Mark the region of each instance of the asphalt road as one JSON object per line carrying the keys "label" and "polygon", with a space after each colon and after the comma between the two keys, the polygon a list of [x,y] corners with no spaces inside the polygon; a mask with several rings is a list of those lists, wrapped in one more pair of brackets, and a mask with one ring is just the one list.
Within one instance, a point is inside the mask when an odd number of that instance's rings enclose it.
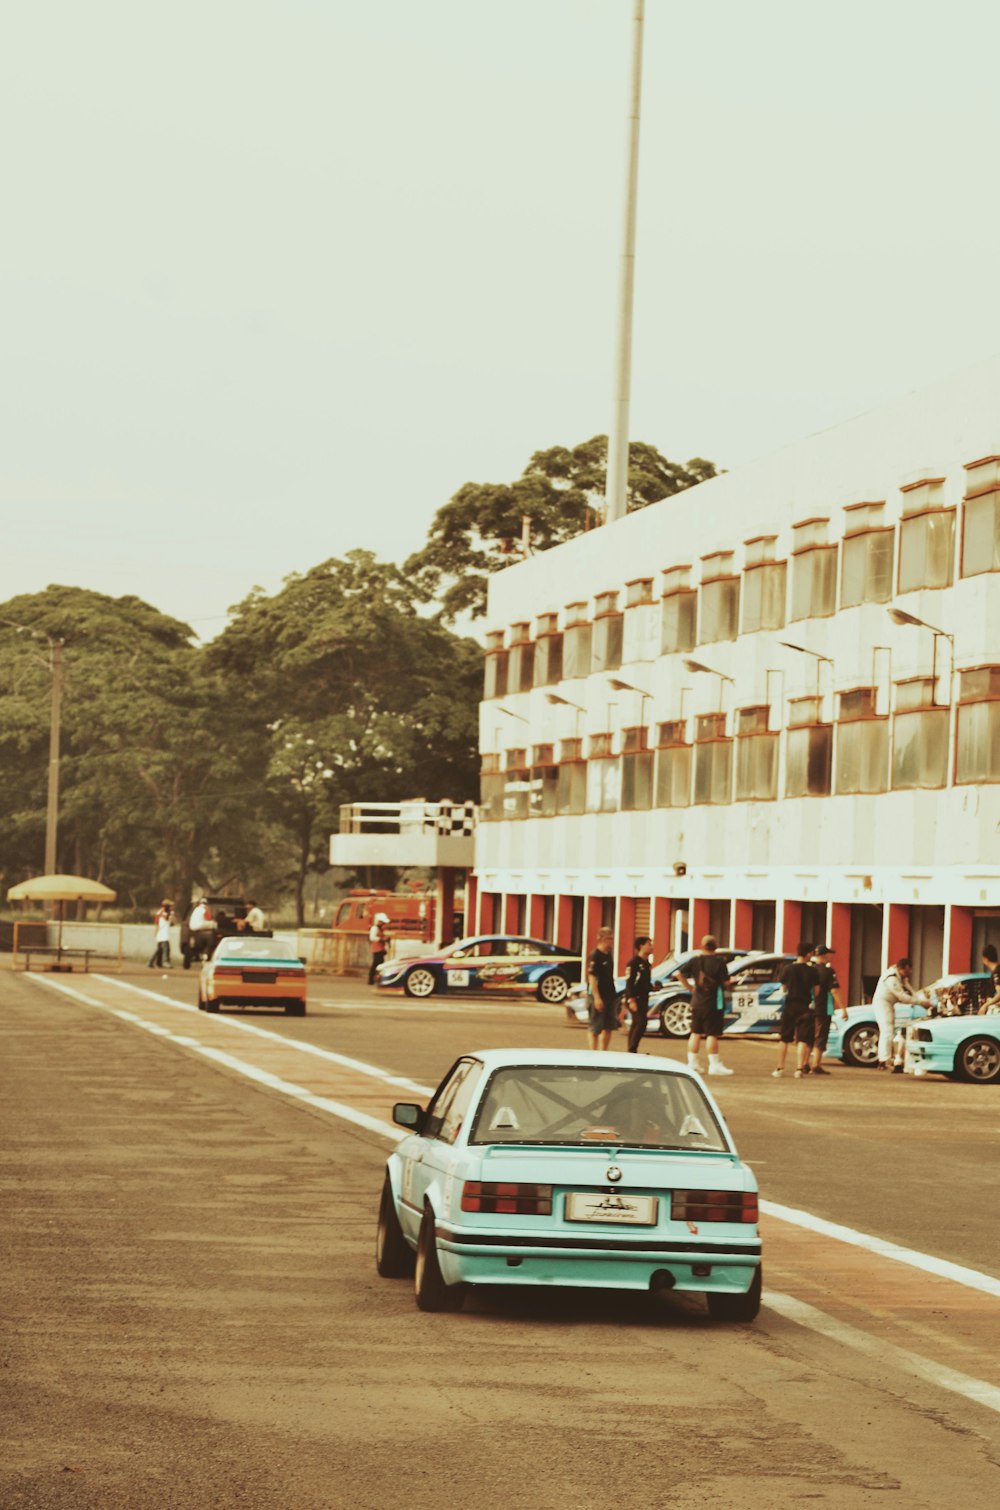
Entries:
{"label": "asphalt road", "polygon": [[[458,1316],[416,1312],[409,1283],[378,1280],[371,1257],[386,1138],[321,1108],[334,1103],[384,1122],[394,1091],[377,1071],[432,1085],[461,1051],[498,1044],[583,1046],[557,1010],[530,1005],[372,1001],[366,989],[316,981],[308,1018],[240,1017],[267,1036],[170,1005],[193,1001],[193,977],[148,974],[114,983],[73,976],[71,994],[0,974],[4,1346],[0,1376],[6,1432],[0,1468],[0,1506],[121,1510],[426,1506],[573,1507],[832,1506],[994,1506],[1000,1498],[1000,1299],[779,1222],[764,1225],[767,1283],[776,1297],[750,1328],[709,1323],[700,1299],[555,1292],[477,1295]],[[756,1043],[726,1046],[736,1077],[712,1084],[768,1199],[999,1277],[995,1227],[1000,1092],[841,1069],[819,1081],[770,1080],[773,1050]],[[244,1061],[271,1078],[266,1086],[242,1076]],[[982,1399],[955,1385],[955,1378],[982,1382]],[[338,1064],[302,1051],[302,1044],[341,1056]],[[653,1039],[651,1053],[680,1051]]]}

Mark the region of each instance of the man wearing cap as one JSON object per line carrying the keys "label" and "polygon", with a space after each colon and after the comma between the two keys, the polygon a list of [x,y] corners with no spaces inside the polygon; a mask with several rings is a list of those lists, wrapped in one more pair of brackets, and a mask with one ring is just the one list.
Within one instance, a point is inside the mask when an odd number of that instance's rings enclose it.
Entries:
{"label": "man wearing cap", "polygon": [[386,926],[389,920],[386,914],[380,912],[375,914],[369,933],[369,940],[371,952],[371,959],[368,980],[369,985],[375,985],[378,967],[385,962],[387,947]]}
{"label": "man wearing cap", "polygon": [[825,945],[818,945],[814,951],[812,961],[819,980],[819,994],[811,1009],[814,1015],[813,1044],[811,1055],[811,1073],[825,1075],[830,1073],[822,1067],[822,1060],[827,1044],[831,1019],[835,1008],[847,1021],[847,1011],[841,1000],[839,982],[829,957],[836,951]]}

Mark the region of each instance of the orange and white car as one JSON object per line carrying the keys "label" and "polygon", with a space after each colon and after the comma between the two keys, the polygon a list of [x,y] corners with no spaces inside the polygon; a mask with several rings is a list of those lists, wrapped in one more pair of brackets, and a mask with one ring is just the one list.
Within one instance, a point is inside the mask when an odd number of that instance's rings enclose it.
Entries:
{"label": "orange and white car", "polygon": [[198,1003],[199,1010],[217,1012],[224,1007],[279,1007],[288,1015],[304,1015],[306,1011],[307,977],[304,965],[280,939],[246,934],[225,938],[218,944],[211,958],[203,965],[200,977]]}

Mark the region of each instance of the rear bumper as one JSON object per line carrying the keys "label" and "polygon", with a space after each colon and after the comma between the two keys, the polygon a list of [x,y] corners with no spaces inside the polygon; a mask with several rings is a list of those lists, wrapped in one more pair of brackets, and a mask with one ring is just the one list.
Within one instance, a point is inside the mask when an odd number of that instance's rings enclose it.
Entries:
{"label": "rear bumper", "polygon": [[734,1241],[673,1242],[668,1238],[593,1238],[563,1237],[552,1234],[531,1237],[487,1233],[437,1224],[437,1244],[442,1273],[447,1282],[516,1285],[554,1285],[649,1290],[654,1282],[664,1287],[703,1292],[746,1293],[761,1262],[761,1243],[756,1237],[743,1243]]}

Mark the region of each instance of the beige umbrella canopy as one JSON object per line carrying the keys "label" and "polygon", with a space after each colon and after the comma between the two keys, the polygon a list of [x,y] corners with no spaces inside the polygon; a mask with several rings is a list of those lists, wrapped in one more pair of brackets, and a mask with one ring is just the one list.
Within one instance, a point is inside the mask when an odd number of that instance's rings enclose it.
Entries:
{"label": "beige umbrella canopy", "polygon": [[42,901],[81,901],[98,903],[111,902],[116,899],[116,892],[103,884],[85,877],[66,875],[49,875],[39,877],[17,884],[8,890],[7,897],[9,901],[27,900]]}

